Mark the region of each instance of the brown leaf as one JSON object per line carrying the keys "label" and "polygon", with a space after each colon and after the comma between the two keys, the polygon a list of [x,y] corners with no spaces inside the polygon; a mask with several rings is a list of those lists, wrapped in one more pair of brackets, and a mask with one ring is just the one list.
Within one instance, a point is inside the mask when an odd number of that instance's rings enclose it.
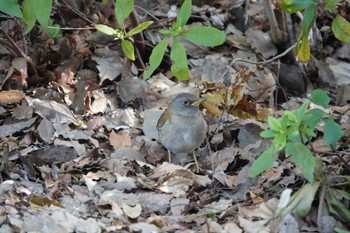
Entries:
{"label": "brown leaf", "polygon": [[22,100],[25,96],[23,92],[23,91],[14,90],[10,90],[8,91],[1,91],[0,94],[0,105],[6,105],[18,103]]}
{"label": "brown leaf", "polygon": [[33,195],[30,200],[30,204],[32,207],[39,206],[49,206],[53,205],[64,208],[63,207],[59,202],[55,200],[52,200],[47,197],[43,196],[39,196]]}
{"label": "brown leaf", "polygon": [[[226,96],[226,92],[224,88],[220,88],[220,89],[209,92],[208,92],[202,96],[208,100],[203,101],[202,104],[203,107],[208,110],[209,113],[215,116],[219,116],[222,115],[222,106],[225,102]],[[221,106],[221,110],[220,108]]]}
{"label": "brown leaf", "polygon": [[160,185],[159,189],[164,192],[167,193],[171,193],[175,196],[177,197],[185,193],[193,183],[193,175],[190,171],[182,169],[178,169],[173,172],[169,175],[165,176],[163,181],[165,181]]}
{"label": "brown leaf", "polygon": [[131,147],[132,144],[130,135],[129,135],[127,131],[122,131],[118,133],[118,134],[113,131],[112,130],[109,136],[110,142],[112,146],[116,149],[118,149],[124,147]]}

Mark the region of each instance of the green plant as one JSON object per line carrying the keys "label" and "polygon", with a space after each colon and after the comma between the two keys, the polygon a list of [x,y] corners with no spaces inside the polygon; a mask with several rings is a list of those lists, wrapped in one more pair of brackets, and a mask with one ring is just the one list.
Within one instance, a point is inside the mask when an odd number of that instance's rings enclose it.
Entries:
{"label": "green plant", "polygon": [[[0,11],[1,11],[9,15],[17,17],[23,19],[27,26],[25,34],[31,31],[38,20],[43,30],[47,32],[48,26],[52,25],[52,22],[50,20],[50,15],[52,7],[52,0],[23,0],[22,6],[18,4],[17,0],[8,0],[4,1],[0,1]],[[58,32],[55,32],[54,35],[58,36]]]}
{"label": "green plant", "polygon": [[[342,0],[328,0],[324,1],[314,0],[284,0],[281,5],[282,9],[290,13],[294,13],[302,10],[304,14],[303,17],[301,33],[298,40],[295,50],[298,57],[302,62],[307,62],[310,58],[310,46],[308,38],[310,30],[314,24],[316,19],[320,14],[326,10],[330,11],[335,9],[337,3]],[[332,23],[332,30],[334,34],[337,39],[343,42],[350,43],[350,23],[343,17],[338,13]]]}
{"label": "green plant", "polygon": [[[248,176],[255,176],[261,173],[271,166],[277,159],[280,151],[284,150],[287,156],[291,157],[296,166],[300,166],[306,179],[312,183],[314,180],[314,173],[316,165],[316,160],[310,149],[305,144],[309,142],[312,137],[315,137],[315,128],[320,122],[325,114],[325,112],[319,108],[308,109],[310,102],[305,102],[295,111],[284,111],[284,115],[280,120],[273,117],[268,118],[270,129],[261,132],[261,137],[273,139],[272,145],[264,152],[259,156],[250,169]],[[335,122],[332,116],[328,116],[324,124],[324,138],[325,144],[331,148],[335,148],[337,142],[343,135],[340,125]],[[324,91],[317,89],[312,92],[311,102],[327,109],[330,99]]]}
{"label": "green plant", "polygon": [[209,46],[217,46],[225,42],[225,33],[215,28],[206,26],[194,27],[186,29],[184,27],[189,19],[191,14],[192,0],[185,0],[182,5],[177,15],[176,22],[168,29],[164,29],[159,32],[166,36],[153,48],[150,58],[150,65],[144,73],[144,79],[148,79],[160,64],[169,44],[171,46],[170,57],[173,62],[171,69],[172,74],[180,81],[189,79],[188,63],[185,48],[178,38],[178,36],[198,45]]}
{"label": "green plant", "polygon": [[[325,206],[324,211],[328,211],[326,213],[327,215],[331,214],[344,223],[350,223],[350,211],[348,205],[350,198],[349,188],[350,184],[350,176],[334,175],[336,176],[330,176],[327,180],[325,188],[323,192],[326,194],[324,196],[326,205]],[[342,232],[340,228],[340,230],[335,232]]]}
{"label": "green plant", "polygon": [[9,15],[14,16],[19,18],[23,18],[22,12],[20,8],[21,8],[17,1],[18,0],[8,0],[6,1],[0,1],[0,11],[1,11]]}
{"label": "green plant", "polygon": [[95,27],[97,30],[108,35],[114,36],[117,39],[121,40],[122,49],[125,55],[131,60],[135,60],[134,50],[134,46],[132,40],[132,36],[141,32],[150,26],[154,21],[149,21],[143,22],[138,25],[134,28],[127,32],[125,31],[124,21],[133,10],[134,6],[134,0],[116,0],[115,13],[118,23],[123,26],[119,29],[115,29],[105,25],[101,24],[96,24]]}

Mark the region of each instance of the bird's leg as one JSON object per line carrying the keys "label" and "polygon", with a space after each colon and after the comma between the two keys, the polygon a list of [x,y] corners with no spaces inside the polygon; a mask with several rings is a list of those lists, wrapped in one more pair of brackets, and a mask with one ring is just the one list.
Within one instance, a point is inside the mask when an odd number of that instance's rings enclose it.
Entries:
{"label": "bird's leg", "polygon": [[168,162],[171,163],[171,153],[169,149],[168,152]]}
{"label": "bird's leg", "polygon": [[193,158],[195,163],[196,173],[199,173],[200,168],[196,157],[195,151],[193,151]]}

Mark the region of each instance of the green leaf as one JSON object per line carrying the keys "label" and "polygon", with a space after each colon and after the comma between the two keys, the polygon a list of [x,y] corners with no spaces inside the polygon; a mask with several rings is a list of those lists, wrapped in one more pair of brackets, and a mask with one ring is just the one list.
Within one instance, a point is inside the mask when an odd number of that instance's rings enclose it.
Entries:
{"label": "green leaf", "polygon": [[335,196],[331,190],[327,190],[326,195],[327,204],[328,204],[330,208],[329,207],[330,212],[342,221],[345,222],[349,222],[350,220],[350,211],[347,206],[343,206],[345,205]]}
{"label": "green leaf", "polygon": [[171,65],[171,71],[174,76],[180,81],[187,80],[189,79],[189,74],[187,57],[185,49],[181,42],[175,38],[174,39],[173,44],[171,49],[170,56],[171,60],[175,62]]}
{"label": "green leaf", "polygon": [[284,117],[287,117],[287,122],[297,122],[298,120],[295,113],[287,110],[285,111],[284,112]]}
{"label": "green leaf", "polygon": [[[52,22],[50,18],[50,15],[52,7],[52,0],[24,0],[22,5],[23,11],[23,19],[27,26],[25,33],[26,34],[31,31],[35,24],[36,20],[38,20],[40,24],[42,29],[47,32],[49,24],[50,25],[52,25]],[[51,35],[54,35],[59,36],[59,32],[55,29],[50,31]]]}
{"label": "green leaf", "polygon": [[248,177],[253,177],[260,174],[261,173],[270,167],[277,159],[277,155],[278,153],[273,149],[275,148],[271,147],[268,149],[260,155],[258,159],[254,162],[248,173]]}
{"label": "green leaf", "polygon": [[335,187],[348,186],[350,185],[350,176],[346,175],[337,175],[337,178],[338,176],[341,180],[342,181],[338,180],[337,181],[337,182],[331,186]]}
{"label": "green leaf", "polygon": [[330,11],[335,9],[336,8],[336,4],[340,2],[341,1],[343,0],[327,0],[326,3],[325,8]]}
{"label": "green leaf", "polygon": [[18,0],[4,0],[0,1],[0,11],[4,12],[6,14],[20,18],[24,17],[23,16],[21,11],[20,6],[17,1]]}
{"label": "green leaf", "polygon": [[128,32],[126,33],[125,37],[129,37],[133,35],[137,34],[141,32],[150,26],[153,22],[154,21],[147,21],[143,22],[138,25],[134,28]]}
{"label": "green leaf", "polygon": [[311,183],[314,181],[314,176],[313,174],[315,169],[316,163],[316,161],[311,152],[305,145],[299,142],[293,142],[291,143],[287,143],[286,148],[286,153],[292,157],[296,165],[301,167],[303,172],[304,177]]}
{"label": "green leaf", "polygon": [[176,22],[177,26],[181,27],[182,28],[187,22],[191,15],[192,5],[192,0],[185,0],[182,5],[178,13]]}
{"label": "green leaf", "polygon": [[349,233],[349,231],[342,229],[338,227],[335,227],[334,230],[336,233]]}
{"label": "green leaf", "polygon": [[273,130],[265,130],[261,132],[260,135],[261,137],[266,138],[272,138],[274,137],[279,133]]}
{"label": "green leaf", "polygon": [[62,34],[60,30],[60,26],[57,24],[53,25],[53,22],[50,18],[48,30],[47,31],[48,35],[52,38],[57,38],[62,37]]}
{"label": "green leaf", "polygon": [[302,10],[305,9],[310,6],[313,2],[313,0],[286,0],[282,2],[281,7],[284,10],[290,13],[294,13]]}
{"label": "green leaf", "polygon": [[297,109],[295,113],[297,120],[298,121],[300,122],[302,120],[305,113],[308,107],[308,103],[304,102],[306,103],[304,103]]}
{"label": "green leaf", "polygon": [[50,19],[50,15],[52,7],[52,0],[31,0],[31,4],[33,4],[34,13],[41,26],[46,30],[49,24]]}
{"label": "green leaf", "polygon": [[134,61],[135,59],[134,51],[134,47],[132,43],[128,40],[124,39],[121,44],[122,45],[122,49],[124,53],[130,60]]}
{"label": "green leaf", "polygon": [[171,32],[169,30],[161,29],[160,28],[159,32],[164,35],[169,35]]}
{"label": "green leaf", "polygon": [[117,21],[121,27],[123,26],[125,18],[131,13],[134,7],[134,0],[116,0],[115,9],[115,13],[117,20]]}
{"label": "green leaf", "polygon": [[314,131],[307,127],[307,126],[304,125],[300,127],[300,132],[308,136],[309,137],[315,137],[316,135]]}
{"label": "green leaf", "polygon": [[280,216],[284,216],[294,211],[299,218],[303,218],[310,212],[312,205],[314,202],[315,196],[317,192],[319,189],[321,183],[322,182],[319,181],[312,183],[307,183],[302,187],[291,197],[291,201],[288,205],[286,209],[284,209]]}
{"label": "green leaf", "polygon": [[172,36],[176,36],[180,34],[182,29],[181,25],[180,27],[179,24],[180,23],[176,22],[169,28],[169,30]]}
{"label": "green leaf", "polygon": [[328,107],[330,100],[330,98],[328,96],[323,90],[319,89],[316,89],[312,91],[311,96],[311,102],[315,104],[319,105],[325,108],[329,108]]}
{"label": "green leaf", "polygon": [[299,60],[303,62],[307,62],[310,58],[311,54],[310,53],[310,45],[308,39],[309,32],[314,23],[315,20],[317,15],[316,14],[317,6],[318,6],[316,2],[312,2],[312,3],[308,5],[306,9],[305,8],[304,17],[302,23],[301,44],[300,41],[299,41],[297,46],[295,50],[296,50],[296,54],[298,55]]}
{"label": "green leaf", "polygon": [[62,34],[60,30],[60,26],[58,25],[54,25],[52,26],[56,28],[48,28],[48,32],[47,32],[49,37],[54,38],[61,38],[62,36]]}
{"label": "green leaf", "polygon": [[[291,123],[288,116],[283,116],[283,118],[279,120],[281,123],[281,130],[280,128],[279,133],[284,132],[286,132],[287,129]],[[293,122],[292,124],[294,124]]]}
{"label": "green leaf", "polygon": [[95,27],[95,29],[105,34],[112,36],[116,34],[116,30],[108,26],[101,24],[96,24]]}
{"label": "green leaf", "polygon": [[324,130],[324,140],[326,145],[333,149],[336,147],[336,144],[338,141],[343,135],[343,133],[340,125],[335,122],[332,116],[331,116],[325,121]]}
{"label": "green leaf", "polygon": [[302,23],[302,30],[303,36],[304,36],[308,37],[309,33],[310,30],[313,25],[316,18],[317,3],[312,3],[311,5],[307,7],[304,13],[304,17]]}
{"label": "green leaf", "polygon": [[281,121],[271,116],[268,117],[268,122],[270,126],[274,131],[279,132],[282,130]]}
{"label": "green leaf", "polygon": [[189,41],[199,45],[210,46],[217,46],[223,44],[225,41],[225,34],[224,32],[212,27],[202,26],[198,27],[194,27],[184,31],[180,33],[180,35]]}
{"label": "green leaf", "polygon": [[293,142],[301,142],[303,139],[301,137],[299,129],[296,133],[295,131],[295,134],[289,134],[287,135],[288,141]]}
{"label": "green leaf", "polygon": [[303,35],[301,44],[300,45],[297,49],[296,47],[296,52],[299,60],[302,62],[307,62],[310,58],[311,54],[310,53],[310,46],[307,35],[305,36]]}
{"label": "green leaf", "polygon": [[154,47],[150,56],[150,67],[146,70],[145,71],[143,75],[145,80],[151,76],[152,74],[160,64],[163,58],[165,52],[167,48],[169,42],[169,38],[165,38],[162,40]]}
{"label": "green leaf", "polygon": [[284,134],[278,134],[274,137],[273,144],[278,151],[282,150],[285,146],[287,141],[287,136]]}
{"label": "green leaf", "polygon": [[341,15],[337,14],[335,19],[333,20],[332,25],[332,30],[336,38],[341,41],[346,43],[350,43],[350,26],[349,22],[344,19]]}
{"label": "green leaf", "polygon": [[290,125],[292,126],[288,127],[285,134],[288,136],[288,139],[293,141],[298,140],[294,138],[300,138],[299,125]]}
{"label": "green leaf", "polygon": [[36,20],[36,17],[34,11],[34,6],[31,1],[32,0],[24,0],[22,4],[23,12],[23,19],[24,21],[27,25],[27,27],[24,33],[25,34],[29,33],[33,28],[35,24]]}
{"label": "green leaf", "polygon": [[331,189],[337,192],[344,198],[348,200],[350,200],[350,193],[340,189]]}

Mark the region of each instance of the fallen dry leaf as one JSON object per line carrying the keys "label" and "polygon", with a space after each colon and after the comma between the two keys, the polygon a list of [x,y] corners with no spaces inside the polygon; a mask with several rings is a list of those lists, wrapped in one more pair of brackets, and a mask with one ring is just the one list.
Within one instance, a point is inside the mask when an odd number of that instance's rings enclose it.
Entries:
{"label": "fallen dry leaf", "polygon": [[113,131],[112,131],[109,136],[109,139],[112,146],[116,149],[118,149],[124,147],[131,147],[132,145],[131,138],[128,132],[127,131],[123,131],[116,133]]}
{"label": "fallen dry leaf", "polygon": [[11,90],[7,91],[0,91],[0,104],[5,106],[11,104],[20,103],[21,100],[24,99],[25,95],[24,95],[23,91],[15,90]]}

